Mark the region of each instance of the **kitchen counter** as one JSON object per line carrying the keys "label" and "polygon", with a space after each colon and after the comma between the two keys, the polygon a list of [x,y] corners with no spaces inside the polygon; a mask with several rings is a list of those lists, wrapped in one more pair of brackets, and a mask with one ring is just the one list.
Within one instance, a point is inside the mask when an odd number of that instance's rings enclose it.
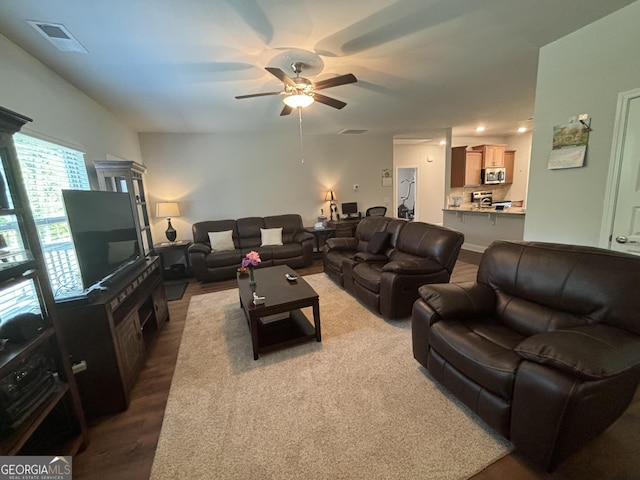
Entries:
{"label": "kitchen counter", "polygon": [[443,226],[462,232],[465,236],[464,249],[479,252],[483,252],[494,240],[514,240],[519,241],[523,240],[525,212],[522,207],[512,207],[496,211],[494,207],[477,209],[473,204],[469,203],[456,207],[451,206],[443,209]]}
{"label": "kitchen counter", "polygon": [[443,209],[443,212],[455,212],[459,213],[482,214],[510,215],[525,215],[525,210],[521,207],[510,207],[503,210],[496,210],[495,207],[477,208],[471,204],[464,204],[459,207],[450,206]]}

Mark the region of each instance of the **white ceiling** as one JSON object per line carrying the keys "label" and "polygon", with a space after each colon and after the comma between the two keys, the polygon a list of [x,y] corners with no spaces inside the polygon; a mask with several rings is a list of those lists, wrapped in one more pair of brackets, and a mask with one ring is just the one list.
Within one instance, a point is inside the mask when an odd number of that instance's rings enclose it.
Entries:
{"label": "white ceiling", "polygon": [[[282,89],[282,83],[263,69],[275,65],[289,73],[288,64],[302,57],[317,67],[308,75],[313,81],[348,73],[355,74],[359,82],[323,90],[324,94],[348,103],[342,111],[316,103],[302,111],[305,134],[336,133],[345,129],[366,129],[368,133],[390,133],[403,137],[439,137],[443,127],[452,127],[454,135],[469,135],[480,122],[487,126],[484,136],[512,135],[520,125],[530,126],[533,110],[538,52],[539,48],[634,1],[630,0],[180,0],[5,0],[0,3],[0,32],[140,132],[275,132],[298,127],[297,114],[281,117],[282,96],[270,96],[238,100],[234,96]],[[27,19],[63,24],[90,53],[86,54],[58,51],[27,23]]]}

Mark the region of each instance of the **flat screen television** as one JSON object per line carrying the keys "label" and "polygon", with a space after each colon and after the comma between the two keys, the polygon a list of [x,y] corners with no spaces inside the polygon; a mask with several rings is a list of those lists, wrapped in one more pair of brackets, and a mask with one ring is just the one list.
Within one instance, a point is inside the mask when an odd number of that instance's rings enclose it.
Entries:
{"label": "flat screen television", "polygon": [[129,195],[125,193],[88,190],[63,190],[62,193],[71,233],[81,273],[83,287],[86,291],[95,285],[107,280],[141,259],[140,249],[134,216]]}
{"label": "flat screen television", "polygon": [[342,214],[346,216],[357,215],[358,211],[358,207],[357,202],[350,202],[346,203],[342,203]]}

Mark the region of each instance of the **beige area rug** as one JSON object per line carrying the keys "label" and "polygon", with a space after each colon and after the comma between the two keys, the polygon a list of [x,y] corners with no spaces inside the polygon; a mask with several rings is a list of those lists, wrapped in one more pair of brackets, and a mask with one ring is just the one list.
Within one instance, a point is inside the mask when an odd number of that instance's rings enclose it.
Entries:
{"label": "beige area rug", "polygon": [[319,294],[323,339],[263,355],[253,361],[249,330],[239,305],[237,289],[192,297],[151,475],[154,480],[183,478],[196,479],[466,479],[510,452],[511,444],[493,434],[480,420],[437,387],[412,356],[410,320],[387,321],[369,311],[322,274],[304,277]]}

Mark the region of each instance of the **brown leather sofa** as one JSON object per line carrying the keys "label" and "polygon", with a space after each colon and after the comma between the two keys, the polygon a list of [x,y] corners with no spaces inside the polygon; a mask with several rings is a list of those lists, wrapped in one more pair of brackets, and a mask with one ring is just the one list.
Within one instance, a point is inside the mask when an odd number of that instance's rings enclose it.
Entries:
{"label": "brown leather sofa", "polygon": [[430,224],[374,216],[363,218],[356,229],[355,237],[327,239],[323,252],[324,271],[337,283],[374,311],[389,319],[410,317],[413,303],[418,297],[418,287],[426,283],[448,282],[464,239],[463,233]]}
{"label": "brown leather sofa", "polygon": [[427,368],[430,375],[479,415],[488,425],[512,442],[523,455],[551,472],[561,461],[604,430],[626,410],[640,381],[640,306],[638,292],[640,281],[640,258],[595,248],[544,243],[500,242],[492,244],[483,254],[475,282],[421,286],[419,299],[414,304],[412,319],[413,353],[418,362]]}
{"label": "brown leather sofa", "polygon": [[[192,229],[194,242],[188,249],[192,273],[198,281],[213,281],[234,278],[244,256],[252,250],[259,253],[262,261],[261,266],[287,265],[293,269],[311,265],[312,260],[314,235],[304,231],[301,217],[296,213],[275,216],[242,218],[237,220],[227,220],[205,221],[193,224]],[[209,232],[223,232],[232,230],[233,250],[212,251]],[[272,229],[282,227],[282,245],[261,246],[261,229]]]}

